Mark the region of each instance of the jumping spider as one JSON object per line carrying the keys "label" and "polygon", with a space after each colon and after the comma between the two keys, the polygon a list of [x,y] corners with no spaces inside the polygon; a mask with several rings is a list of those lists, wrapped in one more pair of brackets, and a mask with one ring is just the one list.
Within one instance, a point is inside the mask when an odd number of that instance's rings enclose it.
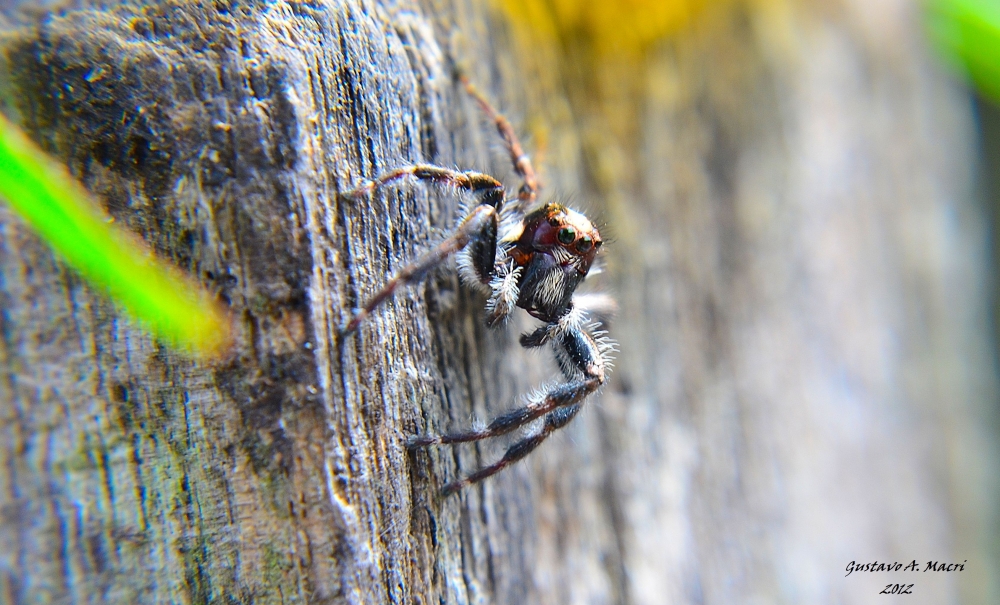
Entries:
{"label": "jumping spider", "polygon": [[574,292],[587,275],[603,242],[598,230],[585,215],[556,203],[536,204],[539,185],[531,163],[509,123],[462,74],[458,78],[483,111],[494,122],[522,182],[516,198],[505,200],[505,186],[492,176],[470,171],[462,172],[427,164],[416,164],[396,169],[343,195],[356,200],[406,176],[450,186],[469,192],[478,203],[447,239],[396,274],[358,310],[342,332],[353,333],[374,309],[391,297],[400,285],[415,283],[453,254],[458,254],[458,267],[463,279],[489,294],[486,324],[496,328],[519,306],[544,324],[519,338],[522,346],[529,348],[551,345],[566,381],[528,397],[526,404],[494,418],[483,428],[448,434],[414,436],[406,443],[409,448],[477,441],[503,435],[544,417],[542,427],[509,447],[500,460],[442,488],[445,496],[486,478],[528,455],[554,431],[565,426],[576,416],[586,398],[606,382],[616,344],[587,320],[587,311],[609,306],[607,298],[589,295],[590,305]]}

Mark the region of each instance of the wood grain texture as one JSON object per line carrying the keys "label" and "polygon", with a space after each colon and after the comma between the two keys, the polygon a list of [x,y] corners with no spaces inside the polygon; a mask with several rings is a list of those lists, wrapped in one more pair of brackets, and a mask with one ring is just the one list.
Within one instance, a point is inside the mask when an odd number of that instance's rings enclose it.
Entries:
{"label": "wood grain texture", "polygon": [[[525,27],[473,0],[386,3],[316,1],[84,3],[31,25],[12,20],[1,39],[3,109],[85,182],[113,216],[220,295],[239,318],[237,346],[228,360],[199,366],[155,344],[68,269],[0,205],[0,602],[357,603],[869,603],[889,580],[878,574],[843,576],[848,561],[969,561],[963,573],[916,575],[913,603],[997,602],[995,349],[987,322],[991,272],[985,217],[974,190],[973,120],[967,95],[936,70],[921,43],[915,3],[777,3],[719,8],[676,37],[623,58],[598,54],[584,40]],[[482,304],[447,268],[398,296],[348,340],[336,335],[352,308],[408,259],[443,237],[460,215],[460,195],[423,186],[401,186],[356,204],[337,197],[362,179],[416,160],[487,171],[515,185],[494,133],[452,77],[457,62],[510,117],[532,147],[543,147],[546,193],[565,196],[605,221],[612,240],[600,285],[613,291],[623,307],[612,328],[623,349],[610,384],[572,425],[518,466],[448,501],[435,496],[439,485],[502,454],[503,443],[406,453],[402,440],[413,433],[461,428],[515,404],[519,395],[555,376],[551,360],[515,344],[526,318],[497,333],[483,327]]]}

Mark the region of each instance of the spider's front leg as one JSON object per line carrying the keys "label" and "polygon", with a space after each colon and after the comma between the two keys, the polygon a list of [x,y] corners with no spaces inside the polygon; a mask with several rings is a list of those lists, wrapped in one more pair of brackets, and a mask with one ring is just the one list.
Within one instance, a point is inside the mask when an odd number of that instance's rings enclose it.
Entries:
{"label": "spider's front leg", "polygon": [[393,277],[360,308],[342,330],[345,335],[354,332],[372,311],[391,297],[400,286],[411,284],[423,279],[428,272],[452,255],[468,247],[472,263],[483,282],[488,282],[494,263],[499,222],[498,216],[503,204],[504,190],[502,184],[491,176],[474,172],[460,172],[441,167],[425,164],[418,164],[394,170],[376,179],[343,194],[346,198],[357,199],[402,178],[409,177],[450,185],[470,192],[479,199],[479,203],[460,224],[452,234],[433,249],[402,269]]}
{"label": "spider's front leg", "polygon": [[476,441],[506,434],[544,417],[541,428],[511,445],[500,460],[444,487],[441,493],[446,496],[457,492],[469,485],[489,477],[526,456],[543,442],[553,432],[569,423],[577,414],[586,398],[604,384],[611,361],[610,354],[614,349],[614,343],[602,338],[596,338],[583,327],[581,314],[567,314],[561,321],[543,326],[531,335],[521,339],[528,347],[551,343],[569,380],[530,397],[527,404],[496,417],[482,429],[436,436],[417,436],[410,439],[407,445],[411,448]]}

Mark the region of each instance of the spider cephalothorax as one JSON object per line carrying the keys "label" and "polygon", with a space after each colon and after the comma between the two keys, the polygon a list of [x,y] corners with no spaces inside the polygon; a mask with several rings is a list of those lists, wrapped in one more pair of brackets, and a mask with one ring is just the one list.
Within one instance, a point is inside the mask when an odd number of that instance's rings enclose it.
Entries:
{"label": "spider cephalothorax", "polygon": [[522,183],[516,198],[505,200],[503,184],[491,176],[474,172],[460,172],[424,163],[399,168],[344,194],[356,199],[394,181],[408,177],[450,185],[474,195],[478,203],[450,237],[415,262],[405,267],[359,309],[345,327],[344,333],[352,333],[375,308],[390,297],[400,285],[416,282],[449,256],[459,253],[459,268],[467,281],[488,291],[487,324],[492,327],[503,323],[518,306],[544,324],[519,340],[527,348],[551,345],[566,381],[529,397],[526,404],[492,420],[485,428],[437,436],[415,436],[408,441],[410,447],[474,441],[508,433],[542,418],[541,427],[509,447],[502,459],[444,487],[446,495],[489,476],[527,455],[554,431],[566,425],[578,413],[584,400],[606,381],[614,344],[588,323],[586,309],[573,294],[587,276],[603,243],[599,232],[585,215],[553,202],[535,208],[538,185],[531,163],[509,124],[464,77],[460,77],[467,90],[496,125]]}
{"label": "spider cephalothorax", "polygon": [[503,238],[502,243],[510,241],[512,245],[508,254],[516,267],[522,269],[517,306],[544,322],[555,322],[572,308],[571,299],[576,288],[587,276],[602,242],[598,231],[584,215],[557,204],[548,204],[524,217],[519,230]]}

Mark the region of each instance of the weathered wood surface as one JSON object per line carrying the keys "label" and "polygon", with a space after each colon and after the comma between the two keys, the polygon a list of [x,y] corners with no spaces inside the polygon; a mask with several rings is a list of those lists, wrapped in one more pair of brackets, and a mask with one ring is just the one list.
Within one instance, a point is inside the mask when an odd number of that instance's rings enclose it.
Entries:
{"label": "weathered wood surface", "polygon": [[[520,33],[479,2],[162,3],[76,10],[3,35],[5,110],[80,177],[115,217],[219,293],[239,317],[238,349],[217,365],[196,365],[153,343],[62,265],[0,204],[0,600],[7,602],[655,603],[872,602],[887,581],[882,574],[842,577],[849,560],[968,561],[964,573],[915,575],[911,603],[997,602],[995,359],[987,315],[990,273],[985,220],[974,194],[973,123],[967,96],[936,71],[920,43],[915,4],[783,5],[724,11],[693,30],[620,63]],[[491,334],[481,322],[482,299],[466,291],[448,270],[397,297],[355,337],[340,342],[335,332],[354,303],[455,223],[459,199],[425,187],[403,187],[351,206],[336,193],[380,171],[417,160],[479,169],[510,178],[492,131],[450,76],[457,60],[525,132],[546,133],[546,191],[565,192],[606,220],[614,239],[603,279],[623,305],[613,330],[623,349],[610,385],[573,425],[518,467],[443,503],[434,494],[441,483],[500,454],[500,444],[406,454],[402,438],[419,431],[456,428],[510,406],[518,395],[552,376],[550,361],[516,347],[517,328]]]}

